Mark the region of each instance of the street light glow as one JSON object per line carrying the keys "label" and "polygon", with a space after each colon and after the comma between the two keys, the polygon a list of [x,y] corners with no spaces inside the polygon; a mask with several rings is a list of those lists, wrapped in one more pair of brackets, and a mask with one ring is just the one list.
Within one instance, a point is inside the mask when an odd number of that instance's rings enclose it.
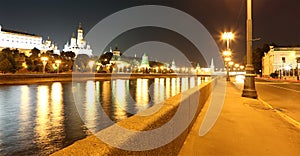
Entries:
{"label": "street light glow", "polygon": [[234,38],[234,34],[231,32],[224,32],[222,36],[222,39],[225,40],[233,40]]}
{"label": "street light glow", "polygon": [[232,52],[229,50],[225,50],[227,51],[223,51],[223,56],[227,57],[231,56]]}
{"label": "street light glow", "polygon": [[48,57],[41,57],[41,59],[43,62],[43,73],[45,73],[45,68],[47,63]]}
{"label": "street light glow", "polygon": [[230,57],[226,57],[224,60],[226,61],[224,62],[228,62],[232,60],[231,59]]}
{"label": "street light glow", "polygon": [[41,57],[41,60],[44,62],[48,60],[48,57]]}
{"label": "street light glow", "polygon": [[59,65],[61,64],[61,60],[55,60],[55,62],[57,66],[57,73],[59,73]]}

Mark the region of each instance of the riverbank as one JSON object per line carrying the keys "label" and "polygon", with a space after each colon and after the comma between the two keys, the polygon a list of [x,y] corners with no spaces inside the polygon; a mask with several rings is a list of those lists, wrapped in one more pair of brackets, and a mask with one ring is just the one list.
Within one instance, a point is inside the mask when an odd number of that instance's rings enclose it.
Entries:
{"label": "riverbank", "polygon": [[64,82],[77,81],[98,80],[102,80],[123,79],[128,79],[147,78],[145,79],[154,78],[180,77],[193,76],[197,76],[210,77],[210,75],[204,75],[182,74],[145,74],[131,73],[133,74],[127,73],[120,73],[116,74],[106,73],[63,73],[57,74],[51,73],[48,73],[44,74],[0,74],[0,85],[24,84],[42,83],[49,82]]}

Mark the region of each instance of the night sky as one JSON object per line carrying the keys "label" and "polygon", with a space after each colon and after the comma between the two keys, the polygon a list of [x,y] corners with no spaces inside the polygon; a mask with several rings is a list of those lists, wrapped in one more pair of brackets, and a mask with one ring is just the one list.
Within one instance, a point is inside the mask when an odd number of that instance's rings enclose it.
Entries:
{"label": "night sky", "polygon": [[[191,15],[203,24],[208,30],[214,38],[220,49],[225,49],[225,43],[219,39],[222,31],[232,31],[236,33],[236,39],[231,45],[234,55],[233,55],[235,62],[242,62],[246,51],[245,40],[245,36],[246,0],[158,0],[88,0],[84,1],[70,0],[53,0],[49,1],[37,0],[27,0],[23,1],[11,0],[1,0],[0,19],[0,23],[4,28],[42,35],[44,40],[48,36],[57,43],[60,49],[63,49],[63,45],[69,40],[73,32],[76,32],[79,22],[81,22],[86,33],[103,18],[118,11],[129,7],[148,4],[169,6],[183,11]],[[253,38],[261,38],[261,40],[254,42],[254,48],[260,47],[265,43],[275,43],[283,46],[296,45],[300,45],[300,8],[300,0],[253,0]],[[122,50],[122,43],[113,43],[118,45]]]}

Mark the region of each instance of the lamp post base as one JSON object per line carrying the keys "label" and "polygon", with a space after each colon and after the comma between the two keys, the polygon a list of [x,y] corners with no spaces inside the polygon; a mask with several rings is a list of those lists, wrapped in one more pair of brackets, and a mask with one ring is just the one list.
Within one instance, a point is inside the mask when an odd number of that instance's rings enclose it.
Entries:
{"label": "lamp post base", "polygon": [[246,89],[244,89],[242,95],[242,97],[246,97],[250,98],[257,99],[257,94],[256,90]]}
{"label": "lamp post base", "polygon": [[242,95],[242,97],[245,97],[257,99],[257,93],[255,89],[255,87],[254,76],[250,75],[246,75],[244,83],[244,87]]}

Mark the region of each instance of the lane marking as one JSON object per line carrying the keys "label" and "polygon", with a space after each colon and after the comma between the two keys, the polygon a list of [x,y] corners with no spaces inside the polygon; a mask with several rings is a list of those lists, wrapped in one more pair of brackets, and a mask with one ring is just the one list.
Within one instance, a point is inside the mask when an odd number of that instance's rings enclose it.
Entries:
{"label": "lane marking", "polygon": [[283,87],[279,86],[272,85],[268,85],[270,86],[281,89],[284,89],[289,91],[293,91],[299,93],[300,93],[300,91],[296,90]]}
{"label": "lane marking", "polygon": [[276,109],[275,109],[269,104],[260,98],[257,99],[260,101],[266,106],[275,111],[275,112],[289,123],[296,127],[296,128],[300,129],[300,122],[299,122],[291,117],[283,113]]}

